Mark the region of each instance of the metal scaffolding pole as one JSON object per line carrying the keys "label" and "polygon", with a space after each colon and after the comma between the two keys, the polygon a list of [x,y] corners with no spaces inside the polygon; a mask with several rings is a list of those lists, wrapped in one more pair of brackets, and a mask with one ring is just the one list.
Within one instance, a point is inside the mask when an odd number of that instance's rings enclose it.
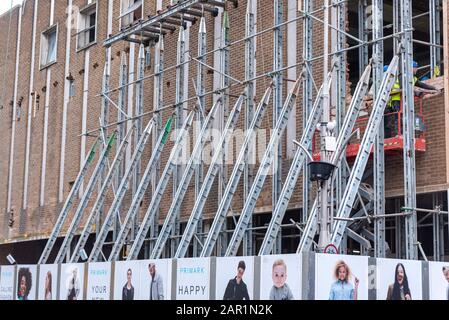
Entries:
{"label": "metal scaffolding pole", "polygon": [[[161,33],[159,36],[159,40],[156,47],[155,62],[155,68],[156,76],[155,74],[154,93],[154,110],[157,111],[155,115],[154,116],[157,135],[152,136],[152,146],[156,145],[157,139],[161,132],[162,122],[162,111],[158,111],[162,108],[164,103],[163,101],[164,93],[163,89],[164,87],[163,83],[164,79],[164,64],[165,60],[164,53],[164,37]],[[159,159],[152,177],[151,187],[152,195],[154,195],[160,178],[161,172],[161,163]],[[153,223],[150,227],[150,237],[155,239],[158,235],[159,207],[155,213],[155,218],[153,219]],[[149,252],[153,249],[154,242],[149,242]]]}
{"label": "metal scaffolding pole", "polygon": [[[282,184],[282,143],[279,143],[274,151],[275,155],[272,166],[273,175],[272,176],[272,207],[274,208],[281,192]],[[274,80],[273,103],[273,123],[272,127],[275,128],[278,123],[283,104],[283,75],[281,71],[273,75]],[[273,70],[280,70],[283,66],[283,59],[284,47],[283,40],[284,42],[283,30],[279,27],[274,28],[273,65]],[[284,16],[283,0],[273,0],[274,14],[274,25],[277,26],[283,22]],[[251,221],[250,219],[248,227],[252,227]],[[248,231],[250,235],[252,231]]]}
{"label": "metal scaffolding pole", "polygon": [[[145,70],[145,49],[143,43],[139,47],[138,59],[137,68],[137,77],[138,81],[136,85],[136,95],[135,114],[139,115],[143,114],[144,106],[143,108],[144,100],[144,83],[143,79]],[[139,187],[141,176],[141,160],[139,159],[135,166],[133,178],[133,184],[132,193],[134,197]],[[135,144],[135,147],[138,143],[142,134],[142,116],[134,122],[136,125]],[[133,221],[133,226],[132,231],[130,236],[133,238],[134,237],[135,229],[138,228],[139,214],[139,209]],[[156,128],[154,126],[154,131]]]}
{"label": "metal scaffolding pole", "polygon": [[[127,89],[128,75],[127,60],[126,55],[123,51],[121,54],[121,58],[119,76],[119,83],[120,87],[118,97],[118,105],[119,109],[117,113],[117,118],[118,122],[117,129],[117,144],[120,145],[123,140],[125,136],[125,127],[126,113]],[[123,176],[124,170],[124,163],[121,163],[119,168],[117,172],[116,181],[115,179],[116,185],[118,185]]]}
{"label": "metal scaffolding pole", "polygon": [[[379,128],[375,141],[374,154],[374,215],[381,215],[385,214],[385,170],[384,147],[384,119],[382,119]],[[375,42],[373,46],[373,101],[379,93],[383,75],[383,42]],[[385,241],[385,219],[376,219],[374,223],[374,229],[375,239],[374,243],[375,257],[381,258],[385,257],[386,252]],[[373,19],[373,41],[383,37],[383,0],[373,0]]]}
{"label": "metal scaffolding pole", "polygon": [[[416,208],[416,181],[415,158],[415,147],[414,124],[415,120],[414,103],[413,74],[412,68],[413,56],[412,27],[412,0],[403,0],[401,3],[401,29],[402,33],[401,40],[402,51],[401,55],[402,69],[402,94],[403,116],[404,147],[403,151],[404,163],[404,192],[405,206],[409,208]],[[416,211],[412,210],[412,214],[405,217],[406,245],[406,258],[415,260],[418,258],[417,235],[417,228]]]}
{"label": "metal scaffolding pole", "polygon": [[[255,72],[255,61],[256,55],[255,38],[251,36],[255,33],[255,17],[253,4],[253,0],[248,0],[246,12],[246,19],[245,36],[248,38],[245,41],[245,81],[254,78]],[[255,144],[248,146],[248,154],[246,152],[244,174],[244,199],[246,199],[248,195],[250,186],[253,182],[253,169],[255,161]],[[245,125],[244,127],[245,133],[250,126],[254,116],[254,105],[255,85],[255,81],[249,81],[246,85]],[[249,248],[248,241],[251,241],[250,233],[247,234],[249,235],[244,237],[244,247]]]}
{"label": "metal scaffolding pole", "polygon": [[[333,70],[332,95],[332,106],[336,106],[336,124],[334,132],[337,134],[339,133],[345,117],[346,109],[346,52],[340,50],[345,49],[346,37],[344,33],[332,30],[332,45],[333,51],[340,52],[333,56]],[[345,2],[333,0],[333,6],[331,11],[332,17],[332,25],[339,30],[345,30],[346,26],[346,17]],[[331,206],[338,207],[346,187],[347,173],[345,166],[341,166],[336,172],[337,176],[335,181],[336,185],[335,191],[335,204],[331,202]],[[368,61],[365,62],[362,70],[365,70]],[[332,188],[329,192],[333,192]]]}
{"label": "metal scaffolding pole", "polygon": [[431,45],[429,48],[430,50],[430,73],[432,78],[439,75],[439,72],[436,72],[436,67],[440,68],[439,63],[440,63],[441,51],[436,45],[440,45],[440,35],[441,37],[440,28],[440,0],[429,0],[429,35],[430,39],[429,41]]}
{"label": "metal scaffolding pole", "polygon": [[[108,63],[106,61],[104,68],[103,78],[102,83],[102,91],[104,94],[102,98],[101,111],[100,123],[101,129],[100,133],[101,139],[101,145],[100,150],[104,150],[107,146],[107,131],[109,116],[109,95],[105,92],[108,92],[110,87],[110,79]],[[98,192],[100,192],[103,182],[105,178],[106,172],[103,170],[101,171],[98,186]],[[101,206],[99,212],[98,218],[98,222],[101,222],[101,218],[104,212],[104,208],[105,207]]]}
{"label": "metal scaffolding pole", "polygon": [[[220,133],[223,132],[227,117],[229,108],[229,91],[230,79],[226,75],[230,74],[230,70],[229,59],[230,59],[229,46],[230,41],[229,34],[229,20],[228,13],[225,9],[222,16],[221,45],[219,50],[220,56],[220,67],[219,69],[221,77],[220,81],[222,90],[221,89],[220,96],[222,107],[219,111],[219,125]],[[219,172],[218,193],[218,201],[220,201],[223,196],[223,192],[227,181],[227,172],[226,161],[227,153],[226,146],[223,146],[222,155],[222,165]],[[226,243],[222,243],[223,248],[221,249],[224,251]]]}
{"label": "metal scaffolding pole", "polygon": [[[367,10],[367,0],[358,0],[358,29],[359,33],[358,37],[365,42],[369,41],[368,40],[368,30],[367,25],[368,21]],[[368,63],[369,55],[369,49],[367,44],[359,47],[359,75],[361,76],[365,68]],[[376,19],[374,13],[375,0],[373,0],[373,19]]]}
{"label": "metal scaffolding pole", "polygon": [[[184,93],[185,63],[185,32],[183,27],[179,27],[179,35],[177,45],[177,56],[176,79],[176,102],[175,116],[176,120],[175,123],[175,127],[177,131],[181,128],[183,121],[183,107]],[[175,197],[182,175],[182,164],[178,163],[173,171],[173,198]],[[180,211],[175,212],[176,218],[174,224],[176,225],[172,229],[172,235],[179,234],[180,226]],[[171,246],[171,252],[174,253],[176,246],[174,242]]]}
{"label": "metal scaffolding pole", "polygon": [[[312,68],[310,60],[313,55],[313,23],[311,18],[305,14],[303,20],[303,58],[304,62],[303,69],[303,94],[302,98],[303,104],[303,128],[306,128],[308,119],[313,105],[313,80],[311,72]],[[308,161],[305,161],[303,169],[303,194],[302,198],[303,202],[303,209],[301,221],[306,224],[308,218],[311,201],[309,195],[312,187],[307,167]],[[313,12],[313,0],[304,0],[304,4],[303,9],[305,13]],[[308,152],[312,152],[311,148],[309,148]]]}
{"label": "metal scaffolding pole", "polygon": [[[205,91],[205,69],[204,64],[206,60],[205,54],[207,50],[207,36],[205,18],[201,16],[198,37],[198,60],[202,63],[198,63],[197,68],[197,93],[199,101],[199,112],[197,112],[197,120],[196,129],[197,127],[196,137],[199,137],[200,132],[203,125],[206,100],[204,95]],[[204,176],[203,159],[203,154],[201,150],[199,158],[201,160],[195,170],[195,199],[197,199],[200,193],[200,189],[203,183]],[[202,215],[200,215],[196,230],[200,241],[195,240],[193,243],[193,256],[199,256],[202,248],[201,248],[203,228],[203,220]]]}

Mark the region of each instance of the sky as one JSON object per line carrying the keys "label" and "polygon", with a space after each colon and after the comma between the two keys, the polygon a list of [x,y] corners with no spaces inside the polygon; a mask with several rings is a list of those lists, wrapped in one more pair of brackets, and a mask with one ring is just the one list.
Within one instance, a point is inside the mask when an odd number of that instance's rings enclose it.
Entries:
{"label": "sky", "polygon": [[[11,8],[11,0],[0,0],[0,14],[2,14],[7,11]],[[22,3],[22,0],[13,0],[13,6],[17,5],[18,4]]]}

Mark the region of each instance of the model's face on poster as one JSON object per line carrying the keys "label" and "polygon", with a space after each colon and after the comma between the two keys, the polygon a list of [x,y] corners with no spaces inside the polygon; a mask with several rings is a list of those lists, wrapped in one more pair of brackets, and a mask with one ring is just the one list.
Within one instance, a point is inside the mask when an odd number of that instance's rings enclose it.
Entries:
{"label": "model's face on poster", "polygon": [[273,268],[272,280],[273,278],[273,285],[278,288],[279,288],[283,287],[287,279],[287,275],[286,273],[285,266],[283,265],[278,265]]}
{"label": "model's face on poster", "polygon": [[22,276],[20,282],[20,291],[22,296],[24,296],[27,289],[27,285],[25,276]]}
{"label": "model's face on poster", "polygon": [[397,281],[399,284],[403,284],[404,276],[404,271],[403,267],[399,265],[397,269]]}
{"label": "model's face on poster", "polygon": [[149,272],[152,277],[154,277],[156,271],[155,269],[155,265],[153,264],[151,264],[149,268]]}
{"label": "model's face on poster", "polygon": [[133,271],[129,270],[127,272],[127,283],[130,284],[131,284],[132,276],[132,272]]}
{"label": "model's face on poster", "polygon": [[338,269],[338,279],[342,281],[343,281],[347,279],[347,272],[346,267],[342,266],[341,265]]}
{"label": "model's face on poster", "polygon": [[245,271],[244,270],[243,268],[238,268],[237,273],[237,277],[239,280],[242,279],[243,276]]}

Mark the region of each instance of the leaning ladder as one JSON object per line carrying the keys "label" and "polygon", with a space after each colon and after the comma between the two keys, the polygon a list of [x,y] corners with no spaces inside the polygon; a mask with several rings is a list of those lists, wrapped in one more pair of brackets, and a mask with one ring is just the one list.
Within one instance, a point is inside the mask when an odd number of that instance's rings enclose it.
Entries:
{"label": "leaning ladder", "polygon": [[284,105],[281,111],[275,128],[272,134],[263,158],[260,165],[253,184],[249,192],[248,197],[243,208],[227,249],[224,256],[235,256],[242,239],[249,223],[258,198],[262,189],[270,167],[276,155],[277,147],[280,142],[283,132],[288,122],[289,116],[295,104],[298,93],[300,82],[302,75],[297,80],[294,85],[285,101]]}
{"label": "leaning ladder", "polygon": [[222,151],[226,148],[237,123],[238,119],[244,99],[244,96],[240,96],[235,105],[233,112],[229,118],[219,142],[216,147],[216,151],[213,157],[205,178],[202,183],[202,186],[198,194],[198,196],[183,234],[176,252],[174,258],[180,258],[184,257],[188,248],[190,242],[195,232],[205,204],[213,183],[222,163]]}
{"label": "leaning ladder", "polygon": [[[384,114],[384,110],[389,98],[390,93],[396,78],[398,66],[399,57],[395,56],[392,60],[384,77],[379,92],[381,93],[377,98],[373,107],[373,111],[368,122],[365,134],[361,143],[361,147],[358,153],[351,172],[345,192],[343,196],[342,201],[337,214],[337,218],[348,218],[352,210],[352,207],[356,197],[366,165],[369,159],[371,149],[373,145],[382,119]],[[331,237],[331,242],[338,247],[339,246],[345,231],[347,223],[347,221],[337,220],[334,226]]]}
{"label": "leaning ladder", "polygon": [[[126,135],[123,139],[117,151],[108,173],[98,194],[95,202],[90,212],[77,244],[70,259],[70,263],[77,262],[85,245],[87,241],[98,214],[103,206],[104,201],[106,197],[107,191],[112,183],[115,175],[119,171],[122,162],[125,156],[127,147],[129,143],[129,139],[134,129],[134,126],[131,126]],[[73,238],[74,234],[74,230],[67,235]],[[80,222],[76,222],[77,224]]]}
{"label": "leaning ladder", "polygon": [[162,252],[164,246],[170,234],[172,226],[175,224],[176,217],[188,188],[188,186],[192,177],[196,167],[201,160],[200,157],[201,152],[206,142],[205,135],[207,130],[216,114],[218,102],[217,102],[206,118],[200,133],[194,147],[190,158],[187,164],[170,207],[159,235],[155,243],[154,249],[151,253],[150,258],[158,258]]}
{"label": "leaning ladder", "polygon": [[184,146],[185,140],[188,135],[188,131],[192,124],[194,115],[194,111],[191,112],[184,122],[183,129],[178,134],[177,142],[173,147],[163,172],[157,185],[148,208],[146,212],[130,250],[127,256],[127,260],[132,260],[137,259],[138,254],[143,243],[146,235],[151,225],[153,225],[153,221],[156,214],[159,209],[159,205],[173,171],[178,163],[178,157],[182,147]]}
{"label": "leaning ladder", "polygon": [[[300,142],[301,146],[297,150],[283,188],[278,202],[275,207],[274,212],[259,252],[259,255],[263,255],[270,254],[275,240],[278,233],[289,202],[295,188],[296,184],[298,178],[306,158],[306,154],[303,148],[308,150],[310,146],[315,129],[322,112],[322,87],[318,94],[308,120],[304,133]],[[363,98],[366,94],[368,87],[371,68],[369,65],[365,70],[362,76],[362,81],[359,81],[355,91],[339,136],[337,142],[337,148],[336,157],[344,148],[344,143],[351,134],[361,106]]]}
{"label": "leaning ladder", "polygon": [[121,249],[125,242],[129,232],[131,230],[132,224],[139,210],[141,202],[151,180],[151,172],[155,169],[156,165],[159,160],[171,130],[172,117],[169,117],[163,131],[154,147],[154,151],[152,154],[132,201],[120,230],[111,251],[108,261],[115,260],[118,258]]}
{"label": "leaning ladder", "polygon": [[[133,198],[129,209],[117,237],[115,241],[108,260],[109,261],[118,259],[120,250],[125,243],[127,237],[132,227],[132,222],[136,216],[142,199],[151,180],[151,176],[150,175],[160,157],[162,151],[170,132],[172,117],[170,117],[165,126],[164,130],[160,136],[154,148],[155,151],[152,155],[144,173],[136,193]],[[186,124],[185,122],[182,130],[185,130]],[[176,147],[176,141],[174,148]]]}
{"label": "leaning ladder", "polygon": [[233,196],[236,190],[241,176],[245,168],[245,159],[249,149],[248,146],[255,138],[255,128],[260,128],[264,114],[268,105],[272,91],[272,84],[266,91],[257,108],[248,130],[245,134],[245,138],[242,145],[235,165],[231,174],[222,199],[221,200],[213,222],[210,228],[209,233],[204,243],[200,257],[205,257],[210,256],[217,240],[226,217],[226,215],[230,207]]}
{"label": "leaning ladder", "polygon": [[115,131],[109,139],[106,147],[104,150],[100,160],[94,170],[83,195],[73,217],[70,225],[66,235],[58,253],[55,260],[56,264],[64,262],[63,261],[66,253],[70,245],[74,235],[79,222],[90,199],[91,198],[98,180],[102,174],[107,162],[107,159],[111,149],[116,140],[116,133]]}
{"label": "leaning ladder", "polygon": [[125,195],[128,189],[134,168],[140,159],[146,144],[154,127],[154,119],[151,119],[148,123],[138,142],[135,147],[135,150],[131,159],[131,162],[126,170],[122,180],[116,192],[116,195],[106,216],[90,255],[87,261],[92,262],[97,260],[108,233],[113,223],[113,219],[117,213]]}
{"label": "leaning ladder", "polygon": [[[381,85],[381,89],[379,92],[381,93],[375,101],[372,113],[370,117],[369,124],[372,124],[372,118],[379,122],[382,118],[385,105],[381,106],[384,92],[388,98],[391,88],[385,88],[386,83],[389,83],[390,77],[396,74],[398,60],[394,56],[389,68],[385,74]],[[318,204],[316,199],[302,236],[296,253],[299,253],[311,250],[313,239],[316,233],[318,224],[317,221],[317,212]],[[362,151],[367,149],[368,157],[365,158],[367,162],[372,145],[371,140],[366,140],[365,137],[368,137],[368,128],[364,135],[362,145],[357,157],[358,158]],[[364,167],[365,169],[366,161],[362,168],[358,168],[354,166],[351,175],[352,177],[355,170],[359,170],[362,176]],[[347,204],[348,198],[344,196],[339,207],[344,208]],[[337,159],[338,152],[336,152],[332,159],[332,163],[334,164],[341,159]],[[360,185],[361,176],[359,176],[359,182],[354,190],[350,192],[356,194],[358,190],[358,186]],[[347,190],[354,187],[348,182],[344,195],[347,195]],[[379,118],[375,115],[379,113],[378,108],[381,107],[381,112]],[[346,143],[343,145],[337,145],[337,148],[345,148]],[[350,208],[352,205],[354,198],[352,198]],[[363,143],[367,144],[366,147]],[[372,139],[374,139],[373,135]]]}
{"label": "leaning ladder", "polygon": [[41,255],[39,259],[38,264],[45,264],[47,261],[54,245],[65,221],[73,204],[75,198],[83,181],[88,169],[93,161],[95,155],[97,144],[100,138],[98,136],[83,164],[81,169],[69,194],[59,215],[51,234]]}

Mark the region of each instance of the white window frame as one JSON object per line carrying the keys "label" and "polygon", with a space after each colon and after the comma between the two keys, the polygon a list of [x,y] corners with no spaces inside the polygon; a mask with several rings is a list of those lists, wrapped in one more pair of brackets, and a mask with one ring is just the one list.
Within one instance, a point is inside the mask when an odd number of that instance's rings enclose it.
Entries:
{"label": "white window frame", "polygon": [[[93,3],[89,4],[80,10],[78,16],[78,22],[76,38],[76,42],[77,52],[81,51],[97,43],[98,19],[98,1]],[[83,45],[80,45],[80,34],[84,32],[87,34],[92,27],[86,27],[86,23],[90,16],[90,15],[95,12],[95,37],[93,41],[84,43]],[[84,25],[82,27],[81,25],[84,21]]]}
{"label": "white window frame", "polygon": [[[121,15],[127,10],[137,1],[141,1],[141,7],[140,5],[141,11],[141,15],[140,19],[143,19],[144,13],[144,2],[146,1],[140,0],[121,0],[120,3],[121,3],[120,8],[120,14],[118,18],[120,27],[118,28],[122,29],[123,27],[127,27],[139,19],[134,20],[136,19],[131,18],[133,13],[135,12],[135,10],[125,15]],[[128,23],[124,23],[124,21],[126,22]]]}
{"label": "white window frame", "polygon": [[[55,24],[44,30],[41,34],[40,56],[40,68],[41,70],[46,68],[56,63],[57,62],[58,46],[58,26],[59,25]],[[48,61],[48,34],[55,32],[55,49],[54,60],[50,61]],[[44,60],[45,57],[45,62]]]}

